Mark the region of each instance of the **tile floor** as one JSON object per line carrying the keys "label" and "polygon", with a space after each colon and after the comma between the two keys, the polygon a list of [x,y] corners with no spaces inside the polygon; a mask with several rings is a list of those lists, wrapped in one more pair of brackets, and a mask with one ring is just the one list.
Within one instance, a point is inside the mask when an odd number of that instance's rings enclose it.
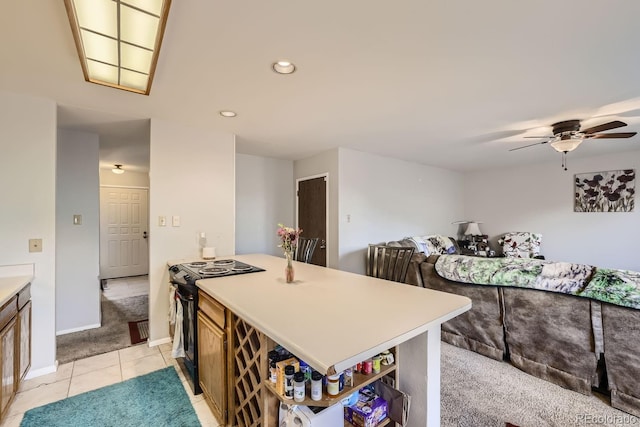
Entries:
{"label": "tile floor", "polygon": [[186,381],[184,376],[171,355],[171,344],[164,344],[153,348],[143,344],[75,361],[59,366],[57,372],[27,380],[22,383],[6,417],[0,427],[10,427],[19,426],[26,410],[43,405],[88,391],[116,383],[169,366],[175,367],[203,427],[219,427],[220,425],[211,412],[202,394],[194,396]]}
{"label": "tile floor", "polygon": [[[175,367],[203,427],[219,427],[219,423],[212,414],[202,394],[194,396],[181,370],[171,356],[171,344],[165,344],[155,347],[148,347],[145,343],[120,350],[75,361],[59,366],[57,372],[28,380],[23,382],[10,407],[9,412],[0,427],[18,427],[26,410],[109,385],[170,366]],[[148,275],[115,279],[109,279],[103,293],[106,298],[113,300],[149,294]]]}

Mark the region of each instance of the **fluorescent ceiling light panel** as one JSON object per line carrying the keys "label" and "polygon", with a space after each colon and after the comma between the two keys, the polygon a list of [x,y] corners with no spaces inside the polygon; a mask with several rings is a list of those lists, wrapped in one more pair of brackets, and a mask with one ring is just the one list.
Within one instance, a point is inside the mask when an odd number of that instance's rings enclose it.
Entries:
{"label": "fluorescent ceiling light panel", "polygon": [[82,67],[86,81],[142,94],[149,94],[169,10],[172,0],[64,0]]}

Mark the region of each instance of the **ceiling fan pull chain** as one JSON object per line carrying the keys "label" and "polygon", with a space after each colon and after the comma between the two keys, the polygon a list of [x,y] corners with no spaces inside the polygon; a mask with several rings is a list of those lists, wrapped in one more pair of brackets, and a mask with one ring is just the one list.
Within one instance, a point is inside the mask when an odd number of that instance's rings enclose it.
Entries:
{"label": "ceiling fan pull chain", "polygon": [[566,156],[567,152],[566,151],[562,153],[562,167],[563,167],[566,172],[567,170],[567,163]]}

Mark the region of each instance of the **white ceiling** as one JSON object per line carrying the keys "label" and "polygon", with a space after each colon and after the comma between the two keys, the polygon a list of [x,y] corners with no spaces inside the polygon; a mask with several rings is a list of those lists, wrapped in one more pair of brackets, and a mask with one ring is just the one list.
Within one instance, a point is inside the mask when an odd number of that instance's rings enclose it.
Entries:
{"label": "white ceiling", "polygon": [[[630,125],[617,131],[640,131],[640,57],[638,53],[640,0],[554,0],[518,1],[406,0],[393,2],[377,0],[269,1],[173,0],[150,97],[85,83],[62,0],[5,1],[0,19],[0,89],[52,98],[60,104],[59,117],[61,127],[99,131],[102,143],[112,147],[102,151],[107,163],[124,163],[144,169],[148,160],[148,117],[172,120],[200,127],[220,129],[237,135],[238,152],[297,160],[334,147],[345,147],[426,164],[465,171],[499,166],[511,167],[533,162],[560,161],[560,155],[547,145],[511,152],[507,150],[533,142],[523,134],[549,134],[552,122],[569,119],[586,119],[582,128],[619,118]],[[592,156],[610,152],[640,150],[640,135],[630,139],[588,140],[569,156]],[[269,69],[272,61],[284,58],[297,64],[298,72],[288,76],[277,75]],[[231,109],[239,114],[234,120],[219,117],[218,110]],[[125,147],[135,147],[133,158],[115,160],[129,155]]]}

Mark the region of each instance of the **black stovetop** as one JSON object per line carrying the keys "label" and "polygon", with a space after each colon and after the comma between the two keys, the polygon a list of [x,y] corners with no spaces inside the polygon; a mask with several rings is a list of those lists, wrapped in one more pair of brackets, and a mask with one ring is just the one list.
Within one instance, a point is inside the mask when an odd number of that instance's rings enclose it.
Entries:
{"label": "black stovetop", "polygon": [[231,259],[219,259],[221,260],[202,261],[198,261],[173,265],[169,268],[172,281],[182,284],[194,285],[195,281],[208,278],[225,277],[256,272],[266,271],[262,268]]}

